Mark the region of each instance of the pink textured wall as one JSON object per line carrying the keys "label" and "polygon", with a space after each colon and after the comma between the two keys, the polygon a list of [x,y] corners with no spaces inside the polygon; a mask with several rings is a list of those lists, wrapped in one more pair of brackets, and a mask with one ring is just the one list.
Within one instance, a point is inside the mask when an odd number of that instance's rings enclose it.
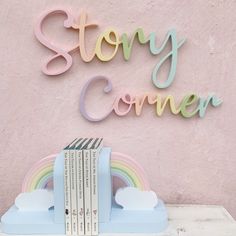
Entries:
{"label": "pink textured wall", "polygon": [[[236,126],[235,92],[236,88],[236,72],[235,67],[236,59],[236,1],[193,1],[151,1],[112,1],[105,0],[95,1],[45,1],[23,1],[9,0],[0,2],[0,110],[0,213],[4,212],[13,202],[15,196],[19,193],[24,175],[34,162],[47,155],[59,151],[76,136],[104,136],[106,146],[111,146],[113,150],[129,154],[139,161],[147,171],[152,187],[166,203],[185,203],[222,204],[236,217],[236,160],[235,156]],[[52,78],[43,75],[40,68],[42,60],[53,54],[37,42],[33,33],[33,27],[39,14],[46,9],[59,6],[69,7],[77,14],[81,8],[87,9],[90,21],[98,21],[100,28],[91,32],[88,49],[93,47],[96,35],[109,26],[114,26],[120,34],[126,32],[130,35],[138,27],[142,26],[147,34],[155,30],[160,43],[169,29],[176,28],[178,39],[186,37],[187,41],[179,52],[176,78],[172,86],[165,90],[157,90],[151,83],[151,73],[157,59],[148,53],[148,47],[135,44],[130,61],[125,62],[122,57],[121,50],[111,62],[103,63],[96,60],[88,64],[82,62],[80,57],[75,55],[73,67],[64,75]],[[161,119],[156,117],[151,106],[146,105],[141,117],[135,117],[133,113],[124,118],[119,118],[114,115],[100,123],[90,123],[81,117],[78,108],[79,97],[82,86],[92,76],[101,74],[108,76],[114,85],[114,92],[109,99],[98,102],[103,108],[103,103],[111,101],[115,94],[125,91],[140,94],[146,91],[158,92],[164,95],[172,94],[179,100],[190,91],[205,97],[212,91],[224,100],[222,106],[214,109],[209,109],[204,119],[196,118],[187,119],[171,115],[167,110]],[[59,24],[56,18],[51,19],[50,25],[45,30],[61,45],[73,43],[77,36],[74,32],[66,34],[58,27],[63,18],[59,16]],[[97,100],[101,98],[98,88],[92,91],[98,95]],[[100,107],[90,106],[99,111]]]}

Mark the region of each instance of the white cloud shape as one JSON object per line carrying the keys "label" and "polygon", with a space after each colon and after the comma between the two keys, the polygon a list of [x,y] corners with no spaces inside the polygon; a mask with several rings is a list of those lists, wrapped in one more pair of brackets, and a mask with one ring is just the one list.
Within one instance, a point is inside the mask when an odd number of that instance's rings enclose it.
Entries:
{"label": "white cloud shape", "polygon": [[158,201],[157,197],[155,192],[151,191],[142,191],[137,188],[133,187],[124,187],[126,188],[122,188],[118,189],[115,195],[115,199],[116,203],[122,206],[124,210],[151,210],[157,205]]}
{"label": "white cloud shape", "polygon": [[45,189],[38,189],[28,193],[23,193],[19,194],[15,200],[15,204],[17,208],[21,211],[48,211],[49,208],[55,205],[54,204],[53,192]]}

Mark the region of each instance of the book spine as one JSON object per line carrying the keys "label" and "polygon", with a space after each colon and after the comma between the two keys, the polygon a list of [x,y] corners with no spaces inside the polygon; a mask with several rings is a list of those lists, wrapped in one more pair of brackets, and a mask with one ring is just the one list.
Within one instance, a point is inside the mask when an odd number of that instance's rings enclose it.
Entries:
{"label": "book spine", "polygon": [[66,235],[71,235],[72,231],[71,222],[71,201],[70,184],[70,165],[69,150],[64,150],[64,198],[65,216],[65,227]]}
{"label": "book spine", "polygon": [[77,235],[78,231],[77,213],[77,186],[76,182],[77,180],[76,173],[77,173],[76,169],[75,154],[75,150],[70,150],[70,170],[71,176],[70,174],[71,180],[71,213],[72,231],[72,235]]}
{"label": "book spine", "polygon": [[84,199],[85,217],[85,235],[91,235],[91,184],[90,171],[90,150],[83,150],[84,166]]}
{"label": "book spine", "polygon": [[91,195],[92,209],[91,213],[92,223],[92,235],[98,235],[98,158],[99,154],[98,150],[94,149],[92,149],[91,152]]}
{"label": "book spine", "polygon": [[83,163],[83,159],[82,150],[78,150],[76,151],[77,173],[77,192],[78,196],[77,201],[77,208],[78,214],[77,212],[78,218],[78,235],[83,235],[85,234],[84,211],[84,173],[83,168],[84,170]]}

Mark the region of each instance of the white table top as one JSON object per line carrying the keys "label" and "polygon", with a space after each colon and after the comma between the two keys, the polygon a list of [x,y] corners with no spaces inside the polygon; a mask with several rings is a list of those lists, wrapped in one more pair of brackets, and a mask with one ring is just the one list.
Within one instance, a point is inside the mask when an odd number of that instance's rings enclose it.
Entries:
{"label": "white table top", "polygon": [[[204,205],[167,205],[169,220],[169,225],[168,229],[164,232],[159,234],[152,234],[152,236],[214,236],[236,236],[236,222],[224,207],[220,206]],[[0,236],[6,236],[6,234],[2,233],[0,229]],[[114,236],[119,234],[102,234],[105,235]],[[122,234],[122,236],[126,236],[131,234]],[[138,234],[139,236],[148,234]]]}

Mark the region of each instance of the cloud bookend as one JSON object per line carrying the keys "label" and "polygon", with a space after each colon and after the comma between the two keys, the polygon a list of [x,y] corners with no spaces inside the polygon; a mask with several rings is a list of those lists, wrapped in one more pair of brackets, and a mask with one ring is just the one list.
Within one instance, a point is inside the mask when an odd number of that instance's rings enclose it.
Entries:
{"label": "cloud bookend", "polygon": [[[123,154],[117,153],[111,153],[111,148],[102,148],[99,158],[98,170],[99,198],[99,233],[157,233],[165,230],[168,224],[167,212],[164,204],[149,187],[149,184],[140,165],[131,158]],[[39,166],[34,166],[34,171],[30,170],[26,178],[23,184],[23,192],[16,198],[15,203],[2,217],[2,232],[9,234],[65,234],[64,203],[64,153],[62,152],[55,157],[50,156],[39,162]],[[126,183],[127,187],[119,189],[113,198],[112,185],[112,176],[120,177]],[[53,179],[54,188],[50,191],[46,189],[38,189],[46,186]],[[42,178],[36,181],[32,173],[38,172],[37,176]],[[45,177],[46,169],[51,171],[51,177],[49,171]]]}

